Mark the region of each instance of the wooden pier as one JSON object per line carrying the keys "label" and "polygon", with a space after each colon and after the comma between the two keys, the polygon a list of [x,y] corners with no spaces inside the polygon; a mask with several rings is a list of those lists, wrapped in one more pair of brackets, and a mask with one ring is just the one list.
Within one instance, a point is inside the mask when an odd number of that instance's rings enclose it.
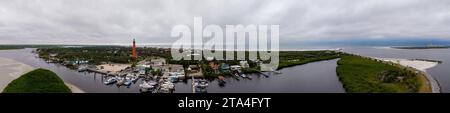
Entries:
{"label": "wooden pier", "polygon": [[112,74],[105,72],[94,69],[93,69],[87,68],[89,69],[85,69],[89,72],[92,72],[101,74],[106,75],[117,76],[117,74]]}

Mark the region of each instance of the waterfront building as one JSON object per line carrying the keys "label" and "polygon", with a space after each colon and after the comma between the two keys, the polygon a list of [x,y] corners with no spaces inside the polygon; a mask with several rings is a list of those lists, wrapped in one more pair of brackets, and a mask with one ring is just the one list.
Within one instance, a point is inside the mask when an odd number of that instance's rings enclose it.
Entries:
{"label": "waterfront building", "polygon": [[219,69],[219,65],[215,62],[211,61],[210,63],[209,61],[209,67],[213,70],[218,70]]}
{"label": "waterfront building", "polygon": [[156,67],[157,66],[164,66],[166,64],[166,60],[163,58],[160,58],[156,59],[152,59],[151,62],[152,66]]}
{"label": "waterfront building", "polygon": [[210,61],[208,65],[209,67],[212,71],[212,72],[217,73],[219,73],[219,64],[217,62],[211,61]]}

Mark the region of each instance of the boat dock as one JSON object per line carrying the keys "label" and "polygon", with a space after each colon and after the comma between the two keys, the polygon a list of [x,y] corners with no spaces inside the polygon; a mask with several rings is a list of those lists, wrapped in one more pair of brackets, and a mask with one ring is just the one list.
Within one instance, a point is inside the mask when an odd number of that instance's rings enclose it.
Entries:
{"label": "boat dock", "polygon": [[105,72],[94,69],[87,68],[86,71],[91,72],[97,73],[105,75],[108,75],[117,76],[117,74],[112,74]]}
{"label": "boat dock", "polygon": [[196,88],[195,84],[195,80],[194,76],[191,75],[191,81],[192,89],[192,93],[196,93],[195,86]]}

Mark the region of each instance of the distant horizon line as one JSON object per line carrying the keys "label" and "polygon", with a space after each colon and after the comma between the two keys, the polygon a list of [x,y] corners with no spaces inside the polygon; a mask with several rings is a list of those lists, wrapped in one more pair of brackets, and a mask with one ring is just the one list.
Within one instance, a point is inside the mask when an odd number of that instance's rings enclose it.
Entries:
{"label": "distant horizon line", "polygon": [[[293,41],[295,40],[289,41],[279,41],[280,48],[293,47],[309,47],[330,46],[334,47],[363,46],[384,47],[389,46],[426,46],[431,44],[441,46],[450,46],[450,39],[427,39],[423,38],[421,39],[392,39],[388,40],[382,39],[369,39],[335,40],[313,40]],[[125,43],[0,43],[0,45],[64,45],[68,46],[72,45],[89,46],[132,46],[132,41]],[[170,46],[174,43],[169,42],[153,43],[139,43],[144,41],[136,41],[136,45],[141,46],[145,46],[149,47],[154,46]],[[197,46],[201,44],[189,44],[186,45],[192,45]],[[219,46],[221,45],[216,45]]]}
{"label": "distant horizon line", "polygon": [[[61,45],[68,46],[72,45],[95,46],[103,46],[101,45],[110,46],[132,46],[132,44],[124,43],[109,43],[105,44],[93,43],[58,43],[60,44],[52,43],[7,43],[9,44],[4,43],[0,43],[0,45]],[[348,44],[336,43],[332,45],[335,46],[426,46],[432,44],[430,45],[445,46],[450,46],[450,43],[446,43],[438,44],[440,43],[434,44],[436,43],[412,44],[414,45],[408,44],[393,44],[381,45],[376,43],[372,44]],[[173,44],[171,43],[136,43],[136,45],[151,46],[169,46]],[[329,46],[330,43],[322,44],[303,44],[303,46]],[[280,47],[282,46],[281,44]]]}

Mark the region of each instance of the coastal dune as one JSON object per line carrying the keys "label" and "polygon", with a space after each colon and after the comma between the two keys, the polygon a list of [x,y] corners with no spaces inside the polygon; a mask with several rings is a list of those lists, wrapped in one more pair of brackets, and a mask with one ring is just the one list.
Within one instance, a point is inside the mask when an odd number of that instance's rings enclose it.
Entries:
{"label": "coastal dune", "polygon": [[3,89],[12,81],[18,78],[22,75],[33,70],[34,70],[34,68],[30,66],[17,61],[5,58],[0,57],[0,92],[3,92]]}

